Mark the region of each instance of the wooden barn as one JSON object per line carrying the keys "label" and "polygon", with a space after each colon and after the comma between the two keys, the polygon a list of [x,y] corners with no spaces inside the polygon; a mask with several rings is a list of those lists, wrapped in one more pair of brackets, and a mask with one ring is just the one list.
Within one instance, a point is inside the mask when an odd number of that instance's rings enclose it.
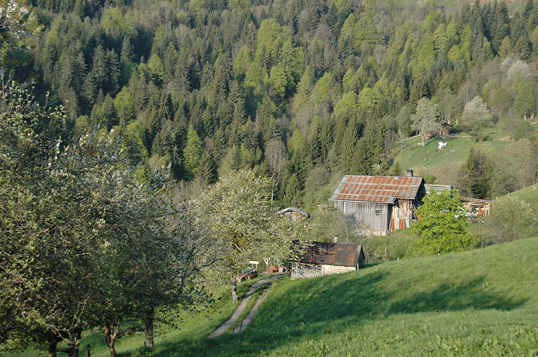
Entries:
{"label": "wooden barn", "polygon": [[357,244],[347,244],[331,243],[313,242],[300,256],[292,265],[291,278],[309,278],[341,273],[357,270],[364,267],[364,253],[361,245]]}
{"label": "wooden barn", "polygon": [[410,169],[407,176],[377,176],[345,175],[331,198],[335,207],[348,216],[352,216],[358,222],[364,225],[366,231],[375,234],[384,235],[395,230],[410,227],[412,221],[416,218],[414,214],[415,209],[422,203],[422,199],[426,193],[423,177],[414,177]]}

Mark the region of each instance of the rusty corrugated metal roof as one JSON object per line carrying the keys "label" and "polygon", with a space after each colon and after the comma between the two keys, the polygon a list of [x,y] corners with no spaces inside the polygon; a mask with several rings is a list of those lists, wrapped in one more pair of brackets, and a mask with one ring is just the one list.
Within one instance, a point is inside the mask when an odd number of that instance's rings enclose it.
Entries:
{"label": "rusty corrugated metal roof", "polygon": [[395,176],[374,176],[352,175],[345,175],[341,182],[333,194],[330,200],[339,201],[343,200],[350,201],[370,202],[383,203],[394,203],[395,199],[415,199],[423,181],[423,177]]}
{"label": "rusty corrugated metal roof", "polygon": [[324,243],[320,242],[314,242],[313,245],[307,248],[300,260],[301,263],[333,265],[354,267],[357,263],[362,249],[361,245],[357,244]]}

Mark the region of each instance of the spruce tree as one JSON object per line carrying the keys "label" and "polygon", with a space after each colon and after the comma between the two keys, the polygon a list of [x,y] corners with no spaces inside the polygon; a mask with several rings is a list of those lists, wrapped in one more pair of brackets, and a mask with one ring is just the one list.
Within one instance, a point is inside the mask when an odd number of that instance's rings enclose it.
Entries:
{"label": "spruce tree", "polygon": [[492,191],[493,167],[491,160],[479,150],[471,148],[465,161],[460,170],[458,186],[459,189],[464,196],[469,196],[474,198],[487,199],[491,198]]}

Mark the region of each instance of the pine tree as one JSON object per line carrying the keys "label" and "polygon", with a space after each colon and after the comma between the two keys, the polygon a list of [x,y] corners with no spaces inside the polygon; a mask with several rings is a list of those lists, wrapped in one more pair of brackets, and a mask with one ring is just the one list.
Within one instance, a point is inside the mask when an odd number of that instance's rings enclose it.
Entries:
{"label": "pine tree", "polygon": [[214,183],[218,181],[218,176],[215,164],[212,158],[210,153],[208,151],[204,151],[201,157],[197,168],[195,177],[200,179],[204,184],[206,186]]}
{"label": "pine tree", "polygon": [[126,34],[123,38],[120,60],[123,65],[134,62],[134,56],[133,47],[131,43],[130,37]]}
{"label": "pine tree", "polygon": [[462,194],[462,195],[477,198],[486,199],[491,198],[492,190],[493,168],[491,160],[479,150],[475,150],[471,147],[465,162],[461,168],[459,178],[458,187]]}
{"label": "pine tree", "polygon": [[288,206],[301,207],[302,203],[301,193],[302,189],[296,174],[292,174],[284,183],[284,194],[281,200],[284,206]]}

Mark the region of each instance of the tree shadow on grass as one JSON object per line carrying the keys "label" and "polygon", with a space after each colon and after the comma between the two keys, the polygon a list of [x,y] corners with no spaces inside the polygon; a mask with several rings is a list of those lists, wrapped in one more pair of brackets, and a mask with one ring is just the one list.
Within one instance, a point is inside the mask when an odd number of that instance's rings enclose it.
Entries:
{"label": "tree shadow on grass", "polygon": [[390,279],[389,273],[374,272],[360,276],[349,274],[291,282],[289,288],[280,289],[269,296],[259,310],[259,315],[241,335],[225,335],[218,338],[193,341],[187,344],[181,342],[161,347],[157,355],[230,355],[267,353],[296,339],[303,338],[314,339],[322,337],[331,331],[339,331],[351,325],[358,326],[368,320],[398,314],[410,314],[422,312],[460,311],[468,309],[481,310],[491,309],[500,310],[510,310],[521,306],[526,300],[505,297],[487,289],[485,275],[471,278],[455,283],[440,283],[429,281],[429,286],[422,288],[415,280],[397,279]]}
{"label": "tree shadow on grass", "polygon": [[485,287],[485,275],[455,284],[444,283],[433,289],[413,294],[413,295],[397,301],[392,304],[388,312],[392,314],[427,312],[454,311],[462,311],[471,308],[478,310],[494,309],[504,311],[511,310],[520,306],[528,300],[526,299],[517,299],[506,297],[489,292]]}

